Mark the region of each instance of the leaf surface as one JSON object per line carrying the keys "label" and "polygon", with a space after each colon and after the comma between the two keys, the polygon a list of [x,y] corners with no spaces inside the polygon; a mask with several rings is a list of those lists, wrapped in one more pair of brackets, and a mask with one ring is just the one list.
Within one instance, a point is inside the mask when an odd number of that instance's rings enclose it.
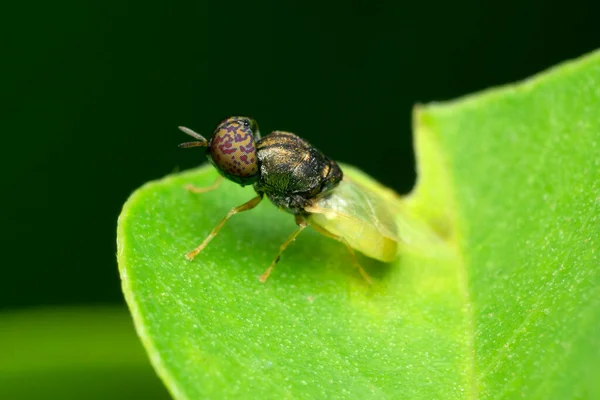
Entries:
{"label": "leaf surface", "polygon": [[252,198],[253,190],[225,182],[219,190],[199,195],[185,192],[184,185],[209,186],[217,176],[209,166],[174,175],[141,187],[127,202],[120,217],[118,231],[119,265],[125,294],[138,331],[159,375],[176,398],[437,398],[454,399],[501,398],[581,398],[600,396],[597,361],[600,356],[600,265],[597,252],[600,229],[600,57],[598,53],[564,65],[518,85],[501,88],[455,101],[419,107],[414,114],[419,180],[413,194],[402,200],[361,172],[344,165],[344,172],[384,195],[395,208],[404,245],[400,258],[386,265],[363,257],[360,261],[377,282],[369,287],[355,271],[343,245],[307,229],[285,252],[266,285],[256,280],[276,255],[279,246],[295,228],[293,218],[265,202],[255,209],[233,217],[221,232],[192,263],[183,256],[198,244],[230,209]]}

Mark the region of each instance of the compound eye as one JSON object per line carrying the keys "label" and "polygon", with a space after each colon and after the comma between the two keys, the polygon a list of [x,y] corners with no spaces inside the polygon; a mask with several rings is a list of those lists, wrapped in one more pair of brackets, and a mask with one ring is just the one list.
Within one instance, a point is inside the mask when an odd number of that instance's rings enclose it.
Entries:
{"label": "compound eye", "polygon": [[231,180],[243,185],[252,183],[257,180],[259,170],[257,153],[255,140],[253,132],[251,128],[251,121],[246,118],[229,118],[219,125],[216,130],[208,148],[209,155],[209,159],[222,175]]}

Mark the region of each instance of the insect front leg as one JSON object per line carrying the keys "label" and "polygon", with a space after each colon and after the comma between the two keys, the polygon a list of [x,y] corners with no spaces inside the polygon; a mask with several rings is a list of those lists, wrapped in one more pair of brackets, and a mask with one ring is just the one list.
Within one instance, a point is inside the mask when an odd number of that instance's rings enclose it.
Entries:
{"label": "insect front leg", "polygon": [[224,178],[222,175],[219,175],[214,182],[214,183],[209,186],[199,188],[191,184],[186,184],[185,189],[193,193],[197,194],[209,192],[215,190],[219,187],[222,182]]}
{"label": "insect front leg", "polygon": [[232,208],[229,212],[213,230],[201,244],[193,250],[186,254],[186,258],[191,261],[193,260],[195,256],[203,250],[206,246],[218,233],[224,225],[226,221],[234,215],[241,212],[250,210],[256,207],[260,203],[263,198],[263,194],[261,192],[259,195],[253,198],[247,202],[237,207]]}
{"label": "insect front leg", "polygon": [[295,216],[296,223],[298,227],[279,248],[279,251],[277,256],[267,269],[259,278],[261,282],[265,283],[272,271],[276,263],[279,261],[282,254],[290,243],[294,241],[297,236],[307,227],[307,223],[305,219],[299,215]]}

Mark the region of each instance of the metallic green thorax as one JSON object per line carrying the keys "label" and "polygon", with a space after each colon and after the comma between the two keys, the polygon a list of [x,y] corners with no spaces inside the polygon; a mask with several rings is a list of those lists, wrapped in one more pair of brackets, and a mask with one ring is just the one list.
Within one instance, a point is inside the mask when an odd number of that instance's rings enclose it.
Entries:
{"label": "metallic green thorax", "polygon": [[336,162],[330,159],[303,139],[289,132],[275,131],[257,142],[257,151],[259,166],[259,177],[253,188],[260,194],[264,194],[278,207],[294,214],[305,214],[304,208],[314,199],[334,188],[342,180],[343,174]]}

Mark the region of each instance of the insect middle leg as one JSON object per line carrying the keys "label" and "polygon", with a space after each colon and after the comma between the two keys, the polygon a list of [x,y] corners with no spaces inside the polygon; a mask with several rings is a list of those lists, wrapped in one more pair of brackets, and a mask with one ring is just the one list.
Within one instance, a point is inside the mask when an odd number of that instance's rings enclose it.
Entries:
{"label": "insect middle leg", "polygon": [[311,227],[323,235],[333,239],[342,243],[345,245],[350,255],[355,268],[357,268],[362,277],[366,280],[368,284],[372,284],[373,282],[372,278],[367,274],[358,261],[354,250],[344,238],[340,236],[334,234],[328,231],[322,227],[316,224],[311,224]]}
{"label": "insect middle leg", "polygon": [[258,195],[247,202],[237,207],[232,208],[229,212],[221,221],[211,232],[201,244],[193,250],[186,254],[186,258],[191,261],[193,260],[195,256],[203,250],[206,246],[218,233],[224,225],[226,221],[234,215],[241,212],[250,210],[256,207],[260,203],[263,198],[262,194]]}
{"label": "insect middle leg", "polygon": [[279,261],[282,254],[290,243],[294,241],[297,236],[307,227],[307,223],[305,219],[300,215],[296,215],[296,223],[298,227],[279,248],[279,252],[277,256],[267,269],[259,278],[261,282],[265,283],[272,271],[276,263]]}
{"label": "insect middle leg", "polygon": [[193,193],[199,194],[209,192],[215,190],[219,187],[222,182],[224,178],[222,175],[219,175],[215,181],[214,182],[214,183],[209,186],[199,188],[191,184],[186,184],[185,189]]}

